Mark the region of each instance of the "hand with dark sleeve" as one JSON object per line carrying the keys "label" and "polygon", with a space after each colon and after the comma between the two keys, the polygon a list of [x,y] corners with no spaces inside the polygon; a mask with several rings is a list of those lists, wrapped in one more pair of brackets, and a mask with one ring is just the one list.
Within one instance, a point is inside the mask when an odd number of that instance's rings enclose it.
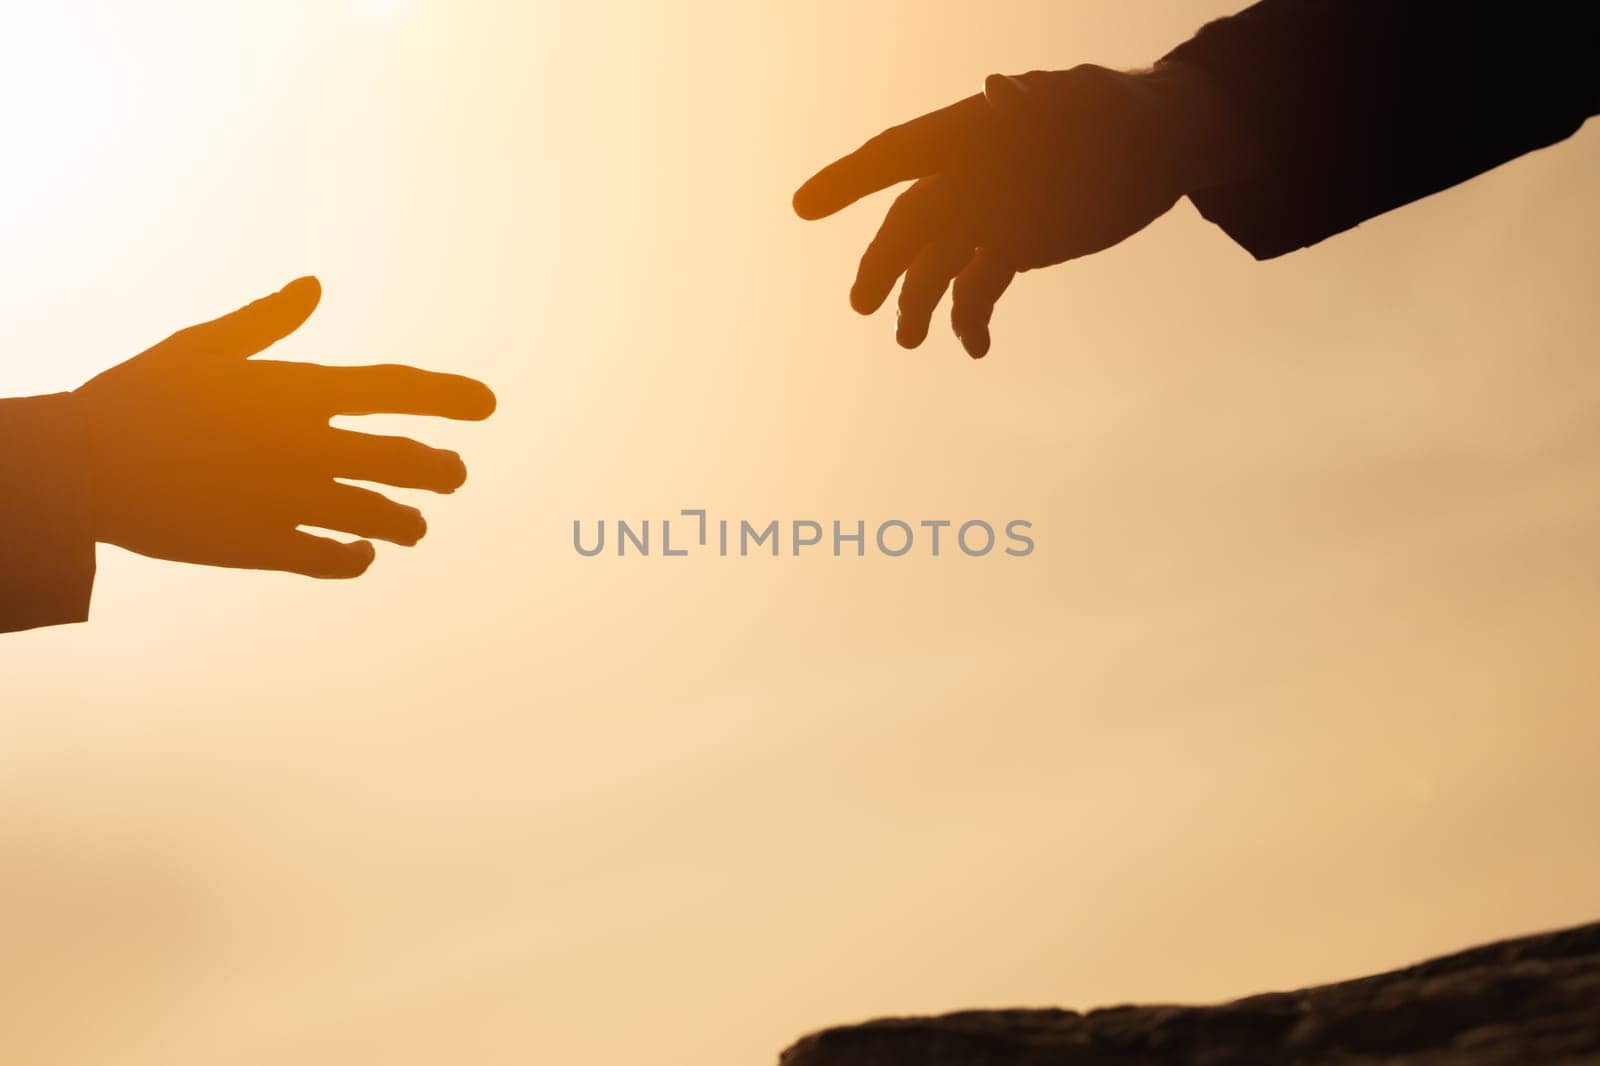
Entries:
{"label": "hand with dark sleeve", "polygon": [[1210,24],[1147,71],[1121,72],[1093,66],[989,78],[983,92],[879,134],[809,179],[795,195],[795,210],[806,219],[824,217],[873,192],[910,180],[862,257],[850,301],[861,314],[874,312],[903,274],[896,333],[902,346],[917,347],[946,288],[952,290],[951,325],[971,356],[988,352],[992,309],[1016,273],[1101,251],[1142,229],[1184,196],[1259,259],[1308,245],[1571,134],[1600,107],[1600,5],[1541,2],[1512,7],[1419,0],[1265,0],[1237,15]]}
{"label": "hand with dark sleeve", "polygon": [[[0,402],[0,632],[86,619],[99,541],[153,557],[208,565],[286,571],[319,578],[352,578],[364,572],[375,557],[370,538],[411,546],[427,529],[419,511],[337,478],[449,493],[461,485],[467,474],[459,456],[405,438],[372,435],[331,427],[333,416],[388,413],[483,419],[495,409],[494,395],[477,380],[398,366],[333,367],[249,358],[299,328],[319,302],[320,287],[314,278],[304,278],[227,316],[186,329],[70,393]],[[302,524],[361,537],[348,543],[302,531]]]}

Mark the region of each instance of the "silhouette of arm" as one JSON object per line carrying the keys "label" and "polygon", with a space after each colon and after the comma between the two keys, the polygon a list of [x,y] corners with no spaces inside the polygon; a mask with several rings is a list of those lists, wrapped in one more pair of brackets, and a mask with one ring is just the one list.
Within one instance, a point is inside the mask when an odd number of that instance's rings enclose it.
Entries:
{"label": "silhouette of arm", "polygon": [[1257,146],[1260,164],[1249,178],[1190,193],[1198,209],[1258,258],[1269,258],[1306,246],[1571,135],[1600,108],[1600,4],[1544,1],[1507,6],[1438,0],[1265,0],[1236,15],[1210,24],[1162,60],[1193,66],[1217,86]]}
{"label": "silhouette of arm", "polygon": [[[319,302],[321,288],[314,278],[303,278],[231,314],[181,331],[140,355],[98,376],[72,393],[0,401],[0,632],[86,619],[98,541],[154,557],[209,565],[286,571],[324,579],[360,576],[375,558],[369,537],[411,546],[427,529],[419,511],[337,478],[452,493],[467,474],[459,456],[406,438],[370,435],[331,427],[335,415],[387,413],[485,419],[496,403],[487,387],[471,379],[399,366],[336,367],[250,359],[299,327]],[[303,524],[363,538],[348,543],[299,530]]]}
{"label": "silhouette of arm", "polygon": [[1211,24],[1148,71],[1124,72],[1093,66],[988,78],[983,92],[885,131],[815,174],[795,193],[794,208],[804,219],[822,218],[871,193],[909,180],[860,261],[850,303],[863,315],[876,311],[902,275],[896,334],[903,347],[919,346],[945,290],[951,290],[951,326],[973,358],[988,352],[993,308],[1016,274],[1104,250],[1140,230],[1184,196],[1258,258],[1282,255],[1570,134],[1600,107],[1600,4],[1539,2],[1510,7],[1427,0],[1266,0],[1238,15]]}

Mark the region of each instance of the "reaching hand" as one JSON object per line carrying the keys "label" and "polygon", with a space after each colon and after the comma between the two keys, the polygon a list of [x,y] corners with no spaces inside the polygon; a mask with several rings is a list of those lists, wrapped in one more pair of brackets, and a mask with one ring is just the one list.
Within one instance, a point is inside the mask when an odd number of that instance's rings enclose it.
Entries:
{"label": "reaching hand", "polygon": [[182,330],[144,353],[96,377],[72,394],[89,443],[91,522],[94,539],[150,556],[191,563],[288,571],[320,578],[355,578],[369,567],[375,552],[367,539],[346,543],[297,530],[303,524],[412,546],[427,529],[420,513],[373,491],[341,483],[336,477],[451,493],[464,482],[466,471],[458,455],[399,437],[375,436],[331,427],[330,418],[342,414],[397,413],[481,420],[494,410],[495,398],[487,387],[473,379],[390,365],[347,368],[249,359],[299,327],[318,304],[321,286],[309,276],[222,318]]}
{"label": "reaching hand", "polygon": [[988,78],[984,92],[885,131],[811,177],[794,196],[795,211],[806,220],[827,216],[868,194],[911,179],[916,182],[896,199],[862,257],[850,298],[855,310],[868,315],[878,308],[903,273],[896,333],[899,344],[912,349],[925,340],[933,310],[953,281],[951,325],[971,357],[987,354],[992,310],[1017,272],[1051,265],[1108,248],[1141,229],[1188,192],[1235,177],[1249,165],[1247,146],[1232,128],[1217,94],[1194,72],[1170,63],[1147,72],[1125,73],[1094,66]]}

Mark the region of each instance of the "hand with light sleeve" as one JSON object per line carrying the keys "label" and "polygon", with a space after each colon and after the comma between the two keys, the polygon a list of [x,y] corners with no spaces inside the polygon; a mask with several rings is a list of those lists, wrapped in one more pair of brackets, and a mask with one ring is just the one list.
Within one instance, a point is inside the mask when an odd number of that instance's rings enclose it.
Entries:
{"label": "hand with light sleeve", "polygon": [[[375,559],[372,539],[413,546],[427,531],[421,512],[347,480],[451,493],[467,475],[460,456],[401,437],[379,436],[332,427],[334,416],[388,413],[482,420],[496,407],[491,390],[473,379],[394,365],[339,367],[251,358],[300,327],[320,301],[320,285],[309,276],[221,318],[185,329],[70,393],[0,401],[0,631],[84,620],[88,613],[97,541],[156,558],[204,565],[283,571],[326,579],[359,577]],[[350,534],[349,541],[311,534],[302,525]]]}

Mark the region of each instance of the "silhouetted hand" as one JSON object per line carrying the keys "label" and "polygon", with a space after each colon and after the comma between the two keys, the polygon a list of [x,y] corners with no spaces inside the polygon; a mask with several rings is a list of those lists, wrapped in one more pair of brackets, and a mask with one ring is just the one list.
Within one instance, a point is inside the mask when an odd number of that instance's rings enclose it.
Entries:
{"label": "silhouetted hand", "polygon": [[1171,63],[1131,74],[1093,66],[987,78],[984,92],[887,130],[816,174],[795,193],[794,208],[803,219],[822,218],[875,191],[909,180],[916,182],[896,199],[862,258],[849,299],[862,315],[876,311],[903,273],[896,334],[900,344],[913,349],[926,338],[932,312],[953,281],[951,325],[970,355],[981,358],[989,349],[992,309],[1017,272],[1051,265],[1107,248],[1138,231],[1188,193],[1238,177],[1250,167],[1250,147],[1235,129],[1215,90],[1198,73]]}
{"label": "silhouetted hand", "polygon": [[350,578],[363,573],[375,555],[367,539],[346,543],[296,530],[303,524],[406,545],[416,544],[427,528],[420,513],[370,490],[340,483],[335,477],[450,493],[463,483],[466,472],[459,455],[404,438],[371,435],[333,428],[329,418],[342,414],[396,413],[480,420],[492,413],[496,399],[486,386],[469,378],[389,365],[347,368],[249,359],[299,327],[320,301],[320,284],[309,276],[222,318],[186,329],[80,387],[72,400],[88,440],[90,519],[93,538],[149,556],[191,563],[288,571],[320,578]]}

